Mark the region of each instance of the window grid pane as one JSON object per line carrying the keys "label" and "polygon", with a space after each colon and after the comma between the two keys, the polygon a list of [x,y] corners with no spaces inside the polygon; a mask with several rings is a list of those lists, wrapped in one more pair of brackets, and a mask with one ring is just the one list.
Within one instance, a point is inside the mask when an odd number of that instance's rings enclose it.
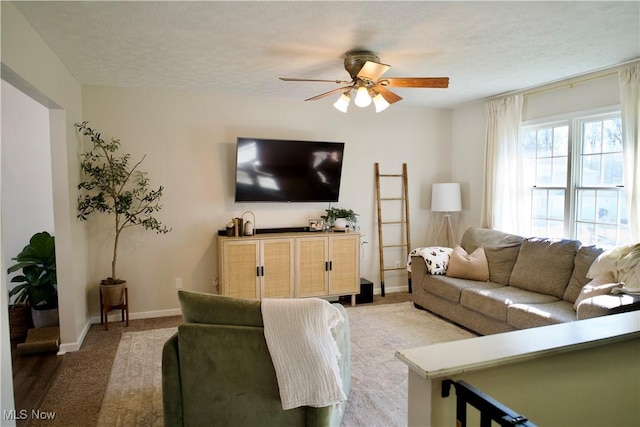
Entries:
{"label": "window grid pane", "polygon": [[[577,117],[561,122],[542,124],[524,128],[522,142],[525,185],[531,190],[531,230],[533,235],[576,238],[587,244],[596,244],[607,248],[630,242],[630,238],[623,185],[623,160],[620,112],[592,116],[587,119]],[[575,182],[568,173],[575,168]],[[571,147],[575,148],[574,158],[570,157]],[[577,129],[574,136],[569,129]],[[571,231],[572,236],[566,236],[567,230]],[[567,199],[568,193],[573,195],[571,200]]]}

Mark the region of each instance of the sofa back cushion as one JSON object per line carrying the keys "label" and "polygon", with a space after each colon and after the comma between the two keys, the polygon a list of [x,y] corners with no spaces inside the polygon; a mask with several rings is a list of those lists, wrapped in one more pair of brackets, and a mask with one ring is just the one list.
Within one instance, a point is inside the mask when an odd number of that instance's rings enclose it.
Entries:
{"label": "sofa back cushion", "polygon": [[574,263],[574,268],[569,283],[563,296],[563,300],[574,303],[578,297],[582,289],[591,279],[587,278],[587,272],[595,260],[604,250],[595,246],[581,246],[577,252]]}
{"label": "sofa back cushion", "polygon": [[531,291],[562,298],[564,294],[574,268],[574,262],[580,243],[574,240],[539,238],[527,238],[523,242],[510,278],[509,285]]}
{"label": "sofa back cushion", "polygon": [[504,285],[509,284],[509,279],[517,259],[520,247],[524,239],[523,237],[502,232],[501,231],[477,227],[471,227],[465,231],[461,241],[461,246],[469,253],[473,253],[479,246],[484,249],[488,264],[489,270],[489,280],[496,283]]}
{"label": "sofa back cushion", "polygon": [[179,299],[184,322],[189,323],[196,323],[226,325],[263,327],[263,325],[260,301],[242,299],[212,294],[180,290],[178,294]]}
{"label": "sofa back cushion", "polygon": [[305,425],[305,407],[282,411],[276,374],[264,336],[264,331],[262,327],[193,323],[184,323],[178,327],[179,373],[181,388],[183,426],[220,426],[257,425],[264,424],[266,419],[273,425]]}

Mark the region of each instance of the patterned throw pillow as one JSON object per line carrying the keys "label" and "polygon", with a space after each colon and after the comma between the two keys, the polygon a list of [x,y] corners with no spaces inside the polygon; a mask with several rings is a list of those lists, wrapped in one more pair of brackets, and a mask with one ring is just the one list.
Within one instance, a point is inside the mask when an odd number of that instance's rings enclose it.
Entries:
{"label": "patterned throw pillow", "polygon": [[445,275],[449,262],[450,255],[453,249],[446,247],[424,247],[422,248],[414,249],[410,255],[421,256],[425,261],[428,272],[433,275]]}

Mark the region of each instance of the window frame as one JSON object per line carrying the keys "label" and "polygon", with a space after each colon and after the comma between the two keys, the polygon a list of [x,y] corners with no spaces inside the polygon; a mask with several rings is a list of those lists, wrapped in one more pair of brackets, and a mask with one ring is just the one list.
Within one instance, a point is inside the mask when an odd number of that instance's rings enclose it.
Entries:
{"label": "window frame", "polygon": [[[609,118],[621,118],[621,105],[612,105],[604,107],[577,111],[529,120],[521,122],[519,149],[522,149],[522,142],[526,133],[530,131],[546,127],[554,128],[559,126],[566,125],[568,134],[567,159],[567,171],[565,187],[559,187],[552,182],[547,185],[536,185],[524,187],[521,190],[529,192],[530,209],[526,214],[527,227],[531,232],[535,220],[540,218],[534,216],[533,207],[534,192],[536,189],[549,191],[556,190],[563,190],[565,194],[564,204],[563,238],[577,239],[579,222],[577,212],[578,192],[582,190],[617,190],[622,197],[626,196],[623,185],[582,186],[580,181],[582,170],[582,127],[584,123],[594,119],[603,121]],[[547,214],[544,219],[548,222],[551,218],[547,206]],[[620,229],[616,221],[617,232],[615,236],[620,236]],[[524,153],[520,153],[521,157],[524,158]],[[580,221],[581,225],[586,222]]]}

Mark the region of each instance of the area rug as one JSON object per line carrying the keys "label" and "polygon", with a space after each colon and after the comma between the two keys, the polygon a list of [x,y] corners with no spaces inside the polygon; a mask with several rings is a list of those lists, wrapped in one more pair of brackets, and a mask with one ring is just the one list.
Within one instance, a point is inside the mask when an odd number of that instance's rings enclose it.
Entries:
{"label": "area rug", "polygon": [[[415,308],[411,302],[397,304],[351,307],[347,309],[350,324],[352,347],[352,387],[341,426],[403,426],[407,424],[407,367],[394,356],[396,350],[475,337],[476,335],[429,313]],[[163,426],[161,380],[161,356],[163,343],[175,332],[177,328],[167,328],[147,331],[123,333],[116,355],[99,417],[98,426]]]}

